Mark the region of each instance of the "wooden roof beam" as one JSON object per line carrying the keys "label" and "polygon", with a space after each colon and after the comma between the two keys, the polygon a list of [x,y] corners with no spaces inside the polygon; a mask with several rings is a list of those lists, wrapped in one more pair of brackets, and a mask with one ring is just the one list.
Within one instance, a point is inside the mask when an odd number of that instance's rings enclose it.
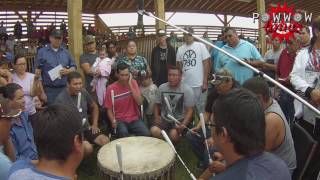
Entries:
{"label": "wooden roof beam", "polygon": [[109,2],[108,0],[102,8],[103,9],[105,9],[110,6],[113,1],[111,0],[109,0]]}
{"label": "wooden roof beam", "polygon": [[173,8],[178,1],[179,0],[173,0],[170,2],[173,2],[169,5],[171,6],[167,9],[171,9],[169,10],[173,9]]}
{"label": "wooden roof beam", "polygon": [[115,5],[117,2],[118,1],[113,0],[111,6],[110,4],[110,8],[108,9],[113,9]]}
{"label": "wooden roof beam", "polygon": [[207,10],[209,10],[213,7],[218,3],[219,3],[219,0],[217,0],[213,2],[207,7]]}
{"label": "wooden roof beam", "polygon": [[133,0],[131,0],[130,3],[129,2],[126,8],[128,9],[134,5],[135,1]]}
{"label": "wooden roof beam", "polygon": [[25,18],[24,19],[22,15],[17,12],[19,11],[15,11],[15,13],[23,22],[27,24],[27,20]]}
{"label": "wooden roof beam", "polygon": [[146,8],[144,9],[150,9],[148,8],[153,9],[155,9],[153,7],[149,7],[153,1],[154,0],[150,0],[146,2],[144,7]]}
{"label": "wooden roof beam", "polygon": [[200,9],[203,9],[206,5],[207,7],[207,4],[211,1],[205,1],[200,7]]}
{"label": "wooden roof beam", "polygon": [[192,4],[194,0],[189,0],[189,2],[184,6],[187,8],[189,8],[191,4]]}

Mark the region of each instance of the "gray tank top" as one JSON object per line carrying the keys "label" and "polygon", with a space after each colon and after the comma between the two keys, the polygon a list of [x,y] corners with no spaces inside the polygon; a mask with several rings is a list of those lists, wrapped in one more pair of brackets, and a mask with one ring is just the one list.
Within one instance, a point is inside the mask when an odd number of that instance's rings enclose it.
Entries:
{"label": "gray tank top", "polygon": [[290,128],[284,114],[283,113],[279,105],[276,100],[273,99],[273,101],[272,105],[267,108],[264,112],[266,113],[264,114],[270,113],[274,113],[280,116],[284,123],[285,127],[285,136],[283,142],[276,148],[271,151],[271,152],[279,157],[283,160],[286,161],[284,162],[288,165],[291,175],[293,172],[293,171],[296,167],[296,155],[294,147],[294,144],[291,133]]}

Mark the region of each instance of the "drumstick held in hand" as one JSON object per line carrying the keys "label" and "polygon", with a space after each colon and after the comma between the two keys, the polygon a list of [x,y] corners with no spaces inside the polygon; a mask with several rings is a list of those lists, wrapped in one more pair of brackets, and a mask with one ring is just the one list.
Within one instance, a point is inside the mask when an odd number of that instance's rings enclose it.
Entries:
{"label": "drumstick held in hand", "polygon": [[[180,125],[182,123],[176,119],[176,118],[169,114],[167,114],[167,117],[173,120],[175,123]],[[201,135],[196,132],[192,131],[190,128],[186,127],[185,127],[188,131],[194,134],[199,137],[201,137]]]}
{"label": "drumstick held in hand", "polygon": [[210,155],[209,148],[208,144],[206,138],[207,140],[206,131],[204,117],[203,113],[201,113],[199,114],[200,120],[201,125],[205,140],[206,147],[209,159],[209,163],[212,163],[213,162]]}
{"label": "drumstick held in hand", "polygon": [[[114,121],[116,121],[115,114],[115,107],[114,109],[115,103],[115,99],[114,90],[111,90],[111,94],[112,106],[112,110],[114,118]],[[116,134],[116,128],[114,128],[114,134]]]}
{"label": "drumstick held in hand", "polygon": [[117,157],[119,165],[120,173],[120,179],[123,180],[123,172],[122,157],[122,151],[120,143],[116,143],[116,147]]}
{"label": "drumstick held in hand", "polygon": [[164,130],[161,130],[161,133],[164,138],[169,145],[175,153],[182,164],[186,169],[190,176],[192,180],[197,180],[190,170],[188,168],[182,159],[177,152],[175,148],[170,139]]}

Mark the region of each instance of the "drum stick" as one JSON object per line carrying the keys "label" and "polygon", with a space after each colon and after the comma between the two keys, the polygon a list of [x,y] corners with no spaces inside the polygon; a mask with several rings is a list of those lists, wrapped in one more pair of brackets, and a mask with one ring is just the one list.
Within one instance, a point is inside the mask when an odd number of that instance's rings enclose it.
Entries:
{"label": "drum stick", "polygon": [[[180,125],[182,123],[179,121],[174,117],[169,114],[167,114],[167,117],[173,120],[175,123]],[[192,131],[190,128],[186,127],[185,127],[187,130],[193,134],[194,134],[199,137],[201,138],[201,135],[199,133]]]}
{"label": "drum stick", "polygon": [[165,103],[170,113],[173,114],[170,103],[169,102],[167,98],[168,97],[164,97]]}
{"label": "drum stick", "polygon": [[120,143],[116,143],[116,147],[117,157],[119,165],[120,173],[120,179],[123,180],[123,171],[122,156],[122,151]]}
{"label": "drum stick", "polygon": [[81,92],[78,93],[77,102],[77,108],[79,112],[82,112],[82,109],[80,105],[81,105]]}
{"label": "drum stick", "polygon": [[[114,90],[111,90],[111,94],[112,106],[112,110],[114,118],[114,122],[116,122],[115,113],[115,106],[114,108],[115,104],[115,101]],[[116,128],[114,128],[114,134],[116,134]]]}
{"label": "drum stick", "polygon": [[140,106],[141,111],[141,115],[142,121],[144,120],[144,116],[143,105]]}
{"label": "drum stick", "polygon": [[161,130],[161,133],[164,138],[175,153],[182,164],[185,168],[189,174],[192,180],[197,180],[190,170],[188,168],[182,159],[177,152],[175,148],[170,139],[164,130]]}
{"label": "drum stick", "polygon": [[211,164],[212,163],[212,159],[210,155],[208,143],[206,139],[207,139],[206,132],[204,117],[203,113],[201,113],[199,114],[200,120],[201,125],[205,140],[206,147],[209,159],[209,163]]}

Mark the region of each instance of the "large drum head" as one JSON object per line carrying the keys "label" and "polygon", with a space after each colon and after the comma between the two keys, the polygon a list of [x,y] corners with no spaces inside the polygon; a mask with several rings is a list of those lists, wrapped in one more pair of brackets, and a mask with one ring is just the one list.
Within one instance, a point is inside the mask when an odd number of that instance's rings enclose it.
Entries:
{"label": "large drum head", "polygon": [[148,175],[152,176],[160,174],[168,169],[173,166],[175,159],[175,153],[171,148],[165,141],[158,139],[150,137],[129,137],[115,140],[105,145],[99,150],[97,158],[98,158],[98,165],[101,171],[105,173],[115,177],[119,175],[119,166],[117,158],[116,148],[116,144],[120,143],[122,150],[122,154],[123,170],[124,174],[133,176],[138,175]]}

